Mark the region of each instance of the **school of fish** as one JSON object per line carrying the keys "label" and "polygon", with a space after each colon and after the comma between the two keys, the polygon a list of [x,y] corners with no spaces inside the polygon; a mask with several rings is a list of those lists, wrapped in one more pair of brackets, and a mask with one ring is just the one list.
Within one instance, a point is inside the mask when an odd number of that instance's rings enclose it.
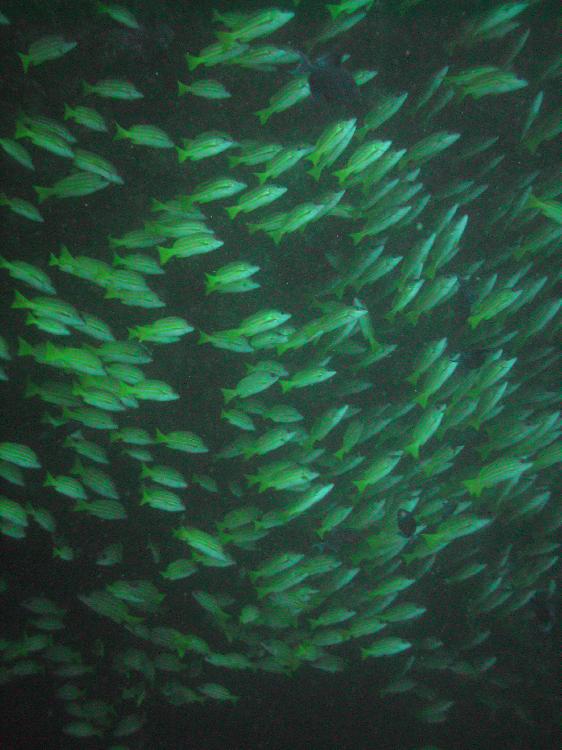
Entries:
{"label": "school of fish", "polygon": [[[552,629],[562,510],[555,484],[561,458],[559,380],[561,183],[553,146],[561,141],[560,56],[528,66],[525,54],[540,1],[502,2],[468,17],[443,44],[441,67],[413,91],[391,90],[379,84],[376,69],[353,70],[353,55],[337,62],[321,52],[350,41],[385,3],[345,0],[326,5],[305,54],[290,45],[307,2],[254,11],[207,12],[208,39],[202,49],[185,51],[174,94],[185,125],[167,119],[168,109],[141,109],[152,84],[132,75],[80,80],[75,100],[52,99],[59,118],[23,108],[0,140],[1,156],[18,180],[6,180],[0,198],[3,226],[19,240],[4,240],[0,266],[9,296],[3,294],[0,345],[2,398],[37,416],[32,426],[4,421],[0,441],[0,533],[7,552],[31,543],[52,567],[51,586],[29,582],[29,573],[3,569],[0,597],[17,605],[24,621],[0,633],[0,682],[48,673],[68,716],[63,732],[75,739],[98,737],[112,750],[134,747],[154,695],[177,707],[208,701],[244,702],[236,687],[238,670],[277,673],[281,681],[302,671],[381,670],[380,695],[387,702],[409,694],[413,720],[428,726],[445,722],[467,702],[532,723],[512,696],[512,685],[531,678],[493,649],[506,627],[530,633]],[[81,43],[56,31],[12,51],[26,80],[53,66],[72,79]],[[170,188],[157,193],[148,177],[135,214],[125,212],[117,225],[97,200],[119,207],[130,161],[163,165]],[[92,23],[137,31],[144,19],[123,5],[92,3]],[[451,595],[464,604],[449,630],[437,600]],[[83,217],[91,237],[72,239],[63,228],[67,216]],[[406,23],[426,3],[396,0],[391,11]],[[115,694],[98,692],[99,670],[111,670]],[[230,133],[215,129],[215,111],[226,116],[236,106]],[[61,583],[69,566],[84,567],[76,589]],[[190,99],[203,102],[208,118],[190,119]],[[0,37],[13,20],[0,13]],[[283,140],[270,127],[282,122]]]}

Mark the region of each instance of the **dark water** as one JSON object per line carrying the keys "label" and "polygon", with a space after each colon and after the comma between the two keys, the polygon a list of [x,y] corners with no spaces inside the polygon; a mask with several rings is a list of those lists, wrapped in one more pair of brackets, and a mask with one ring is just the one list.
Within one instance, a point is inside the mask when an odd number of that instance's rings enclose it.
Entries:
{"label": "dark water", "polygon": [[[465,560],[480,559],[496,571],[507,545],[522,549],[528,540],[556,539],[556,466],[541,472],[533,489],[552,492],[549,508],[538,520],[514,524],[494,506],[494,524],[479,537],[470,536],[440,555],[406,598],[428,608],[423,618],[399,626],[397,635],[417,641],[439,637],[457,660],[463,658],[462,644],[480,629],[491,629],[490,639],[477,656],[497,656],[496,666],[473,680],[443,668],[418,673],[419,692],[381,698],[380,692],[396,674],[396,659],[361,660],[355,641],[336,648],[348,667],[335,675],[303,665],[290,676],[208,669],[201,659],[189,658],[187,683],[222,682],[241,699],[236,705],[211,702],[172,707],[149,685],[149,699],[139,708],[119,700],[126,681],[111,668],[114,655],[128,648],[146,648],[141,640],[77,603],[76,594],[102,588],[119,576],[151,580],[167,595],[161,623],[205,638],[216,652],[244,651],[244,643],[228,640],[191,598],[193,588],[234,596],[240,606],[255,601],[245,572],[284,548],[308,549],[319,514],[277,531],[253,552],[237,551],[238,569],[202,568],[196,578],[169,584],[160,577],[146,543],[155,542],[165,564],[182,553],[170,533],[178,523],[155,511],[138,512],[138,464],[119,456],[109,469],[130,512],[126,522],[108,523],[65,512],[67,501],[42,488],[43,471],[22,489],[2,481],[1,492],[21,502],[43,503],[56,512],[59,535],[81,552],[72,564],[53,559],[50,536],[33,523],[23,540],[1,537],[8,591],[2,594],[1,637],[12,641],[34,632],[20,601],[43,592],[69,609],[60,641],[81,649],[96,674],[85,679],[90,695],[119,703],[119,716],[138,710],[145,725],[122,745],[140,750],[221,749],[418,750],[427,745],[445,750],[556,748],[558,741],[557,669],[559,608],[555,592],[549,599],[555,624],[546,632],[531,606],[510,614],[471,615],[479,584],[448,587],[443,580]],[[96,13],[91,2],[24,2],[1,4],[12,25],[0,27],[0,133],[10,138],[19,111],[61,119],[63,102],[88,104],[103,112],[108,124],[157,123],[178,143],[205,130],[225,131],[237,138],[283,143],[314,142],[330,122],[349,115],[348,102],[308,99],[261,126],[252,113],[265,106],[271,94],[290,80],[289,65],[265,73],[229,66],[199,69],[190,77],[183,57],[214,42],[211,9],[245,11],[263,8],[263,3],[131,2],[128,6],[142,22],[140,30],[129,30]],[[447,48],[469,17],[494,6],[488,2],[425,2],[402,17],[390,0],[379,3],[359,25],[316,50],[351,55],[346,70],[375,69],[379,75],[362,89],[357,115],[361,121],[371,104],[369,91],[421,93],[437,69],[451,61],[456,71],[475,65],[500,64],[518,33],[532,31],[513,68],[534,86],[506,95],[454,101],[432,121],[400,112],[374,133],[406,149],[436,129],[462,133],[462,141],[499,134],[498,154],[506,154],[500,172],[478,181],[491,183],[483,198],[460,208],[471,216],[460,254],[450,266],[461,279],[459,292],[432,316],[423,317],[415,328],[385,323],[381,312],[389,307],[385,281],[365,296],[383,340],[397,344],[396,353],[365,374],[375,388],[343,399],[337,390],[351,375],[343,368],[341,380],[293,393],[308,426],[331,405],[348,402],[365,409],[411,398],[403,380],[421,346],[434,337],[448,336],[450,352],[460,353],[459,382],[483,362],[493,341],[468,339],[466,321],[478,284],[463,281],[462,272],[478,259],[490,273],[500,264],[496,254],[528,230],[523,223],[512,233],[489,223],[490,214],[520,178],[535,172],[555,181],[560,139],[544,143],[534,156],[520,146],[520,126],[539,87],[545,91],[544,112],[553,112],[560,102],[557,78],[536,82],[558,49],[556,4],[544,1],[523,15],[519,28],[505,38],[471,48]],[[56,274],[57,296],[102,318],[125,338],[126,328],[169,315],[185,316],[199,330],[228,329],[263,306],[289,310],[301,322],[318,316],[313,294],[334,276],[329,257],[337,254],[346,263],[357,257],[346,222],[338,219],[311,225],[303,234],[289,234],[277,248],[264,234],[249,235],[242,220],[231,223],[220,202],[202,207],[208,222],[227,245],[221,259],[205,255],[171,262],[165,275],[150,282],[167,304],[160,312],[105,302],[101,292],[63,273]],[[48,257],[66,243],[73,253],[111,260],[106,240],[143,225],[152,198],[167,200],[202,181],[229,172],[224,155],[178,166],[175,151],[141,149],[77,127],[81,146],[110,158],[125,178],[125,186],[77,199],[43,203],[44,225],[30,223],[3,208],[1,222],[2,256],[25,260],[49,271]],[[237,382],[245,373],[240,355],[194,344],[189,337],[180,343],[155,348],[149,376],[174,384],[182,398],[170,404],[143,402],[125,423],[159,430],[193,429],[216,451],[233,441],[236,433],[221,419],[220,388]],[[75,747],[108,748],[118,740],[72,740],[61,732],[69,718],[54,694],[62,682],[48,669],[45,674],[2,684],[1,749],[14,750]],[[68,473],[71,460],[60,444],[77,425],[55,427],[41,423],[42,412],[57,410],[22,396],[28,378],[38,382],[54,374],[21,356],[9,364],[9,382],[1,384],[3,439],[32,445],[51,474]],[[215,461],[211,452],[188,463],[164,457],[179,469],[212,475],[220,486],[219,495],[193,489],[185,522],[209,530],[226,512],[246,503],[228,491],[228,483],[250,472],[237,461]],[[204,295],[204,274],[242,256],[261,266],[259,295]],[[2,160],[2,190],[36,202],[31,184],[48,185],[66,174],[60,158],[33,148],[37,170],[32,176],[7,157]],[[466,428],[454,443],[466,445],[450,476],[423,483],[424,497],[442,496],[456,508],[455,483],[474,474],[482,434]],[[305,50],[328,18],[323,3],[302,1],[295,19],[266,42]],[[16,53],[46,33],[59,33],[79,44],[68,56],[23,73]],[[14,285],[6,273],[0,278],[1,331],[15,351],[18,335],[36,342],[45,338],[24,325],[22,311],[10,309]],[[130,102],[82,98],[82,82],[112,77],[130,78],[147,96]],[[446,154],[422,168],[421,178],[432,197],[466,173]],[[235,95],[224,102],[177,96],[177,79],[217,78]],[[319,192],[338,189],[335,180],[317,187],[300,166],[276,179],[302,202]],[[365,538],[335,532],[322,549],[349,564]],[[443,724],[418,721],[414,712],[432,695],[455,701]],[[101,548],[117,540],[125,546],[125,565],[117,572],[94,565]],[[522,388],[522,400],[558,391],[556,365],[535,377],[531,391]],[[551,331],[522,350],[513,383],[522,382],[536,349],[557,344]],[[533,277],[549,274],[548,294],[555,297],[555,253],[534,259]],[[391,255],[408,253],[413,234],[393,233]],[[381,441],[401,438],[414,423],[397,421]],[[466,177],[473,178],[486,163],[489,153],[467,162]],[[540,577],[536,589],[555,589],[557,566]],[[414,480],[403,497],[390,493],[387,503],[411,500]],[[273,629],[259,638],[278,638]]]}

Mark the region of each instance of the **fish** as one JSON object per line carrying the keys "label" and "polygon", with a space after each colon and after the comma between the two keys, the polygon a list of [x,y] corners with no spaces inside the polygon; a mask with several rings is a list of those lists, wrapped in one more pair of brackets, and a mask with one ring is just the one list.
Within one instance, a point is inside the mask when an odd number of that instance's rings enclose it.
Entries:
{"label": "fish", "polygon": [[400,531],[403,535],[409,538],[415,534],[417,527],[417,523],[414,514],[402,508],[400,508],[397,513],[397,524]]}
{"label": "fish", "polygon": [[303,52],[296,51],[300,58],[300,64],[292,71],[293,75],[307,75],[311,93],[314,99],[331,105],[338,104],[352,109],[360,101],[360,91],[352,75],[342,64],[342,59],[333,54],[325,54],[313,60],[309,59]]}
{"label": "fish", "polygon": [[18,53],[24,70],[26,74],[31,66],[38,66],[48,61],[57,59],[65,55],[77,47],[77,41],[65,41],[63,37],[59,35],[45,36],[34,42],[30,46],[27,53]]}
{"label": "fish", "polygon": [[370,657],[374,657],[393,656],[411,648],[412,644],[404,639],[396,637],[389,637],[380,639],[369,646],[361,649],[361,654],[363,659]]}
{"label": "fish", "polygon": [[[299,676],[319,669],[335,681],[362,664],[365,693],[390,701],[398,695],[403,723],[454,724],[459,738],[477,703],[483,745],[501,745],[495,713],[523,743],[541,745],[542,716],[554,716],[554,661],[542,658],[555,622],[561,512],[555,488],[562,452],[556,344],[561,304],[555,265],[562,232],[555,144],[561,122],[557,100],[560,66],[540,2],[499,1],[482,11],[465,2],[462,23],[445,8],[437,25],[429,1],[335,0],[324,4],[318,30],[313,3],[291,2],[291,7],[194,11],[187,2],[164,38],[166,7],[155,17],[108,2],[94,4],[92,18],[59,16],[56,38],[30,13],[28,73],[10,77],[0,154],[4,166],[2,274],[6,312],[0,335],[0,374],[4,430],[0,447],[0,533],[7,562],[0,576],[5,618],[0,636],[0,681],[26,698],[41,677],[69,716],[55,732],[74,737],[100,736],[100,747],[153,747],[148,718],[164,700],[171,716],[210,716],[203,702],[247,703],[256,684],[271,692],[288,675],[307,707],[315,699]],[[353,53],[353,66],[337,55],[310,52],[335,37]],[[3,30],[7,58],[18,67],[16,25]]]}

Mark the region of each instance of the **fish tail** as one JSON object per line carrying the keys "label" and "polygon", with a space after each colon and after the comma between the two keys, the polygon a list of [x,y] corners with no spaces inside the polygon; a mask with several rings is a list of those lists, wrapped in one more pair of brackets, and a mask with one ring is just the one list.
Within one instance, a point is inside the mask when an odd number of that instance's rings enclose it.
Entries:
{"label": "fish tail", "polygon": [[26,74],[32,62],[31,57],[30,55],[27,55],[23,53],[17,53],[22,63],[24,72]]}
{"label": "fish tail", "polygon": [[116,140],[121,139],[125,139],[129,137],[128,131],[122,127],[115,121],[115,124],[117,131],[113,139]]}
{"label": "fish tail", "polygon": [[283,393],[286,393],[291,390],[292,386],[291,382],[287,380],[280,380],[280,385]]}
{"label": "fish tail", "polygon": [[308,172],[317,182],[320,178],[322,170],[322,167],[319,166],[315,164]]}
{"label": "fish tail", "polygon": [[404,447],[404,451],[409,454],[414,458],[419,460],[419,445],[415,443],[412,443]]}
{"label": "fish tail", "polygon": [[40,204],[50,197],[51,189],[47,187],[35,186],[34,184],[33,188],[36,192],[38,196],[38,201]]}
{"label": "fish tail", "polygon": [[206,296],[207,296],[212,293],[216,290],[217,285],[214,280],[210,274],[206,274],[207,278],[205,282],[205,292]]}
{"label": "fish tail", "polygon": [[198,66],[204,63],[204,59],[201,57],[187,53],[186,56],[186,60],[188,65],[188,69],[191,71],[195,70]]}
{"label": "fish tail", "polygon": [[157,249],[160,257],[160,261],[161,265],[164,265],[173,257],[174,253],[173,249],[160,246],[158,246]]}
{"label": "fish tail", "polygon": [[231,207],[225,207],[225,209],[231,219],[235,219],[241,209],[237,206],[233,206]]}
{"label": "fish tail", "polygon": [[465,486],[470,494],[479,497],[481,494],[481,488],[478,483],[477,478],[472,480],[467,480],[463,481],[464,486]]}
{"label": "fish tail", "polygon": [[13,309],[24,308],[31,308],[32,306],[29,300],[22,295],[18,290],[15,290],[14,296],[14,300],[11,306]]}
{"label": "fish tail", "polygon": [[234,43],[236,41],[234,36],[232,32],[217,32],[216,35],[219,41],[226,47],[231,47]]}
{"label": "fish tail", "polygon": [[255,115],[259,118],[261,125],[265,125],[270,117],[272,113],[269,109],[265,109],[259,110],[255,112]]}
{"label": "fish tail", "polygon": [[26,341],[20,337],[18,339],[18,348],[17,352],[18,356],[28,356],[33,355],[33,347]]}
{"label": "fish tail", "polygon": [[332,174],[338,179],[340,186],[345,182],[349,174],[348,170],[346,169],[340,169],[342,170],[337,170]]}
{"label": "fish tail", "polygon": [[188,156],[188,151],[185,149],[180,148],[182,147],[175,146],[175,149],[177,153],[178,157],[178,163],[182,163],[186,160]]}
{"label": "fish tail", "polygon": [[334,20],[338,18],[342,11],[342,7],[337,5],[331,4],[327,4],[327,6],[326,7],[332,18],[332,20]]}
{"label": "fish tail", "polygon": [[20,121],[16,121],[16,128],[14,138],[17,139],[27,137],[30,133],[29,129]]}

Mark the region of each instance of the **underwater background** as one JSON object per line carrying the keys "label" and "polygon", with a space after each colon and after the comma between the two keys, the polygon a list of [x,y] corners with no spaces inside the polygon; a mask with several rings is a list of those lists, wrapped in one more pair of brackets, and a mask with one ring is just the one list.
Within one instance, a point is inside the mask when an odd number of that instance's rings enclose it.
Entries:
{"label": "underwater background", "polygon": [[560,406],[560,76],[560,7],[546,0],[511,2],[381,0],[376,2],[126,2],[4,0],[0,6],[0,321],[0,543],[2,552],[0,657],[1,747],[10,750],[45,748],[423,750],[559,747]]}

